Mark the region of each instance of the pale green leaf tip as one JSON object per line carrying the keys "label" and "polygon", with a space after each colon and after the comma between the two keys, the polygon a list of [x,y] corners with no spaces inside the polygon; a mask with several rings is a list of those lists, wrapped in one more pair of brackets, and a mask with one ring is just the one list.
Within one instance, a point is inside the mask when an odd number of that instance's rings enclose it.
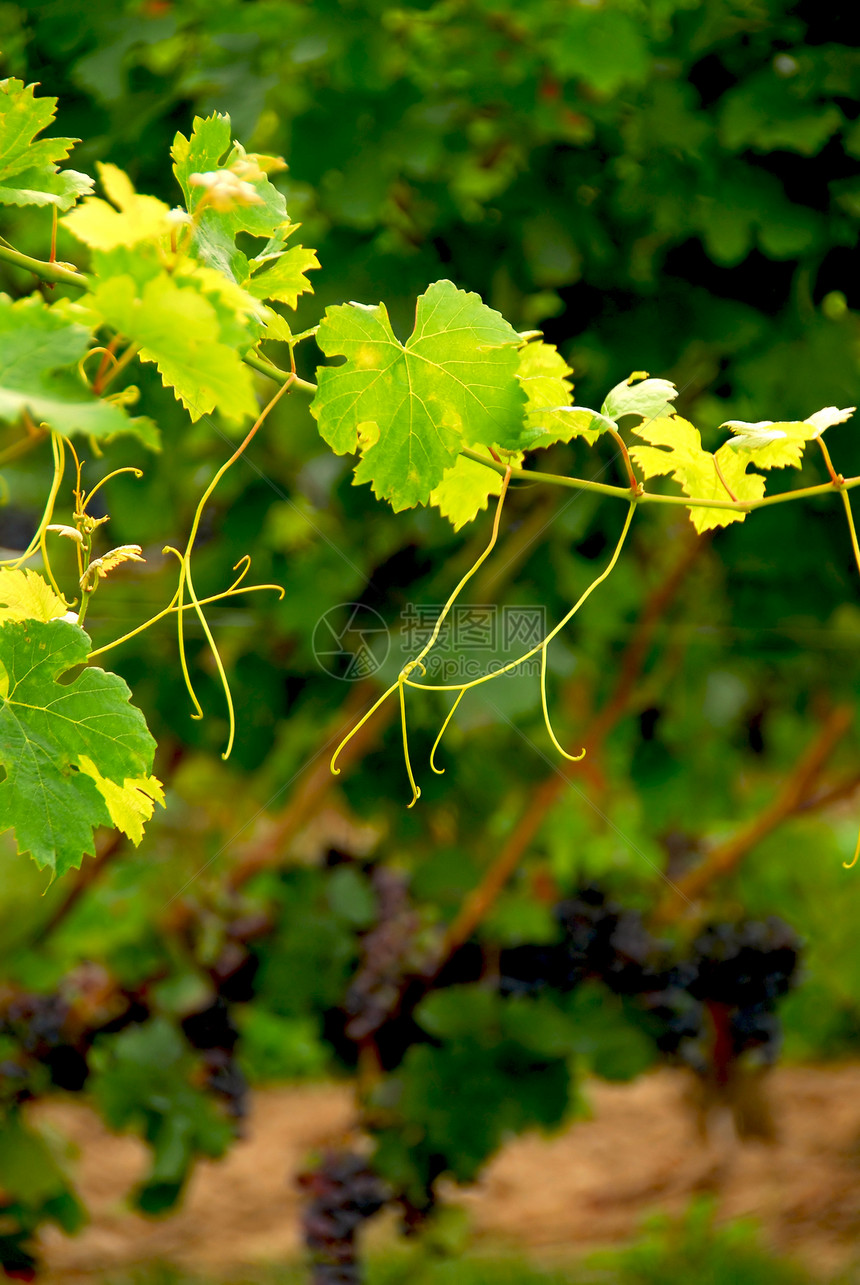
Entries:
{"label": "pale green leaf tip", "polygon": [[816,436],[820,436],[827,428],[847,421],[855,412],[857,408],[853,406],[841,409],[831,406],[822,409],[807,417],[805,422],[811,425],[816,431]]}

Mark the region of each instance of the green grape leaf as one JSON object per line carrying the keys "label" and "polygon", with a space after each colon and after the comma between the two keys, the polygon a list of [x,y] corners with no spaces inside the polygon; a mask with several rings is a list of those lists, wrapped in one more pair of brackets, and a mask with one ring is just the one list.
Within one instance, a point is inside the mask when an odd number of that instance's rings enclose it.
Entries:
{"label": "green grape leaf", "polygon": [[242,311],[245,301],[254,306],[255,302],[216,272],[192,263],[187,273],[171,274],[138,254],[133,257],[123,248],[95,256],[99,279],[94,291],[82,301],[104,322],[140,347],[139,359],[154,363],[166,384],[187,409],[193,421],[217,408],[226,419],[236,422],[256,413],[257,407],[250,370],[243,363],[236,348],[251,346],[247,314]]}
{"label": "green grape leaf", "polygon": [[[699,431],[690,423],[676,414],[645,421],[632,430],[652,445],[633,446],[629,453],[646,478],[670,474],[681,486],[685,494],[692,498],[728,501],[732,498],[727,488],[738,501],[762,499],[766,480],[759,474],[746,472],[750,461],[725,442],[714,455],[703,450]],[[744,520],[746,513],[726,509],[713,509],[702,506],[689,509],[691,521],[698,532]]]}
{"label": "green grape leaf", "polygon": [[261,300],[267,299],[285,303],[292,308],[296,308],[298,296],[303,293],[314,291],[305,274],[309,271],[320,267],[315,251],[301,246],[295,246],[275,256],[267,258],[261,262],[256,260],[250,264],[253,275],[243,283],[248,291],[255,297]]}
{"label": "green grape leaf", "polygon": [[[285,167],[279,159],[246,153],[243,147],[232,140],[230,119],[228,115],[216,114],[207,118],[195,117],[190,139],[177,132],[171,151],[174,173],[183,191],[188,212],[195,216],[194,250],[203,261],[240,284],[248,282],[250,268],[247,256],[236,247],[236,237],[241,232],[270,239],[263,254],[281,251],[289,226],[285,199],[269,180],[264,171]],[[223,202],[224,208],[215,208],[211,197],[212,188],[204,183],[192,182],[192,176],[212,176],[226,173],[251,187],[244,197],[240,188],[237,200]]]}
{"label": "green grape leaf", "polygon": [[[475,518],[478,512],[487,508],[489,497],[500,495],[503,479],[501,475],[463,455],[458,455],[453,466],[444,473],[442,480],[430,494],[429,503],[438,508],[443,516],[449,519],[456,531]],[[505,452],[503,461],[520,467],[523,457],[523,452]],[[475,450],[488,459],[492,458],[488,447],[478,446]]]}
{"label": "green grape leaf", "polygon": [[38,295],[12,303],[6,295],[0,295],[0,420],[16,422],[25,410],[37,424],[45,424],[66,437],[77,432],[101,439],[119,433],[136,435],[149,446],[156,447],[158,439],[156,427],[146,418],[130,418],[119,403],[95,397],[83,382],[77,367],[90,346],[91,330],[74,319],[73,310],[60,303],[50,308]]}
{"label": "green grape leaf", "polygon": [[61,220],[63,225],[85,244],[96,249],[109,250],[121,245],[130,246],[144,240],[155,240],[169,232],[168,206],[154,197],[137,194],[128,176],[115,165],[98,163],[99,178],[109,201],[90,196]]}
{"label": "green grape leaf", "polygon": [[130,691],[121,677],[91,666],[70,682],[62,681],[71,669],[86,663],[91,641],[80,627],[60,621],[10,621],[0,626],[0,762],[6,774],[0,785],[0,833],[13,827],[19,853],[29,851],[38,866],[49,869],[53,878],[80,866],[83,856],[94,851],[93,827],[111,824],[110,808],[96,781],[81,768],[83,757],[98,767],[99,776],[123,789],[149,778],[155,746],[141,712],[129,703]]}
{"label": "green grape leaf", "polygon": [[35,136],[51,124],[55,116],[57,99],[52,97],[35,98],[35,85],[25,86],[21,80],[10,78],[0,81],[0,203],[15,205],[52,205],[63,211],[70,209],[79,197],[92,191],[93,184],[89,177],[74,170],[58,170],[57,162],[64,160],[77,140],[68,138],[53,138],[36,140]]}
{"label": "green grape leaf", "polygon": [[601,409],[601,413],[614,422],[627,415],[635,414],[645,419],[671,414],[671,407],[667,404],[678,396],[677,388],[669,381],[657,378],[649,378],[646,372],[633,372],[627,380],[615,386],[607,396]]}
{"label": "green grape leaf", "polygon": [[108,1044],[94,1049],[94,1074],[91,1085],[93,1096],[109,1127],[141,1134],[151,1149],[151,1166],[134,1193],[137,1205],[147,1213],[156,1213],[172,1206],[180,1195],[197,1154],[218,1159],[228,1147],[233,1135],[231,1123],[220,1115],[213,1101],[194,1082],[197,1064],[181,1034],[163,1017],[152,1018],[145,1025],[128,1028]]}
{"label": "green grape leaf", "polygon": [[265,328],[262,338],[268,341],[292,343],[295,337],[287,320],[273,309],[267,308],[265,315]]}
{"label": "green grape leaf", "polygon": [[320,369],[312,410],[324,439],[337,454],[361,450],[361,459],[355,471],[355,483],[370,482],[376,495],[390,500],[395,511],[425,503],[454,460],[461,444],[494,444],[517,449],[526,398],[517,379],[520,337],[499,314],[486,306],[476,294],[466,293],[444,280],[434,284],[418,299],[415,328],[404,346],[394,336],[385,306],[339,305],[328,309],[316,339],[326,356],[346,355],[345,365]]}
{"label": "green grape leaf", "polygon": [[770,66],[731,88],[721,97],[719,105],[719,141],[730,151],[741,151],[750,148],[760,152],[779,150],[794,151],[806,156],[814,156],[844,123],[844,117],[834,103],[817,102],[813,95],[799,95],[792,80],[778,76]]}
{"label": "green grape leaf", "polygon": [[35,619],[46,622],[63,616],[69,609],[64,600],[58,596],[42,576],[31,570],[0,568],[0,625],[10,620]]}

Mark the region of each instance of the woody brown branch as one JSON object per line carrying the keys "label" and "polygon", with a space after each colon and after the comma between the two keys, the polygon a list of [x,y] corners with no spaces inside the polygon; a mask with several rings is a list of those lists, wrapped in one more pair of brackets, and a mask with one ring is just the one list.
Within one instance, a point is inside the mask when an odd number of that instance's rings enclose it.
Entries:
{"label": "woody brown branch", "polygon": [[703,547],[703,539],[685,535],[685,546],[680,558],[646,601],[620,661],[617,680],[609,698],[593,717],[581,738],[587,749],[586,758],[577,764],[565,762],[535,788],[519,821],[503,846],[497,858],[465,902],[449,928],[443,941],[441,959],[445,960],[470,937],[489,911],[515,871],[546,817],[574,776],[588,773],[593,781],[599,781],[598,755],[605,739],[626,711],[647,658],[657,626]]}
{"label": "woody brown branch", "polygon": [[[376,696],[375,684],[368,680],[356,684],[337,714],[334,727],[330,728],[318,753],[303,773],[283,809],[268,822],[264,834],[256,836],[238,850],[235,864],[228,877],[228,886],[236,891],[261,870],[283,861],[285,848],[298,831],[316,814],[336,782],[330,770],[331,752],[349,729],[359,720]],[[390,701],[378,709],[370,720],[357,730],[339,753],[339,766],[346,770],[377,742],[396,712],[395,703]]]}
{"label": "woody brown branch", "polygon": [[809,806],[808,797],[812,786],[853,721],[854,709],[843,705],[835,707],[825,720],[816,736],[801,756],[772,802],[725,841],[713,847],[701,863],[676,881],[655,912],[655,922],[665,924],[677,918],[687,904],[699,898],[712,882],[731,873],[751,850],[789,817]]}

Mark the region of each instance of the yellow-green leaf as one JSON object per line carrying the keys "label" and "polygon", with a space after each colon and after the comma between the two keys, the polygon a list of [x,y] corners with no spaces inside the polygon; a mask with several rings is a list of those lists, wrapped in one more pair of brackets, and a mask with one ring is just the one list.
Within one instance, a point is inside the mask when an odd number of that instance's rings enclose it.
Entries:
{"label": "yellow-green leaf", "polygon": [[35,136],[51,124],[54,118],[57,101],[54,97],[35,97],[35,84],[26,86],[19,79],[10,78],[0,81],[0,203],[20,206],[27,205],[45,206],[52,205],[61,210],[68,210],[79,197],[92,191],[92,179],[74,170],[59,170],[57,162],[65,159],[76,139],[55,137],[36,140]]}
{"label": "yellow-green leaf", "polygon": [[221,341],[221,325],[215,304],[196,289],[193,277],[184,287],[164,272],[142,284],[136,282],[130,274],[121,274],[102,280],[87,301],[106,323],[140,346],[140,360],[154,362],[165,382],[186,407],[194,421],[217,408],[226,418],[236,421],[256,413],[257,406],[250,373],[234,348]]}
{"label": "yellow-green leaf", "polygon": [[164,790],[161,782],[153,776],[125,779],[122,785],[102,776],[91,759],[82,755],[78,761],[78,769],[93,780],[107,807],[112,823],[138,846],[142,839],[145,823],[152,818],[155,803],[165,806]]}
{"label": "yellow-green leaf", "polygon": [[35,571],[4,568],[0,570],[0,624],[12,620],[36,619],[45,622],[62,617],[69,609],[67,603],[56,594],[48,582]]}
{"label": "yellow-green leaf", "polygon": [[246,289],[259,300],[268,299],[285,303],[292,308],[296,308],[298,296],[306,292],[313,292],[313,288],[305,274],[309,271],[320,267],[315,251],[298,245],[287,250],[270,260],[264,261],[244,284]]}
{"label": "yellow-green leaf", "polygon": [[156,239],[167,233],[169,207],[157,198],[138,194],[127,175],[115,165],[97,163],[102,187],[112,204],[97,197],[88,197],[62,220],[63,225],[81,241],[94,249],[109,250],[121,246],[130,246],[144,240]]}
{"label": "yellow-green leaf", "polygon": [[[633,431],[651,444],[647,446],[633,446],[629,453],[646,478],[671,474],[688,497],[723,502],[760,500],[764,493],[765,479],[759,474],[745,472],[751,461],[725,443],[715,455],[703,450],[699,431],[688,421],[677,415],[660,417],[640,424]],[[689,509],[691,521],[698,532],[744,520],[746,515],[741,509],[697,507]]]}
{"label": "yellow-green leaf", "polygon": [[[441,482],[431,493],[429,503],[439,508],[442,515],[450,520],[455,531],[474,519],[479,511],[487,508],[489,496],[499,496],[503,479],[501,475],[463,455],[459,455],[454,465],[446,471]],[[522,462],[523,452],[505,453],[505,460],[518,467]],[[477,445],[473,450],[491,459],[489,448]]]}
{"label": "yellow-green leaf", "polygon": [[839,408],[830,406],[813,413],[803,421],[788,421],[780,422],[766,421],[750,422],[734,420],[725,422],[721,427],[729,427],[734,435],[727,444],[734,450],[745,453],[749,462],[766,469],[800,465],[806,443],[819,437],[828,427],[847,421],[855,411],[857,407]]}

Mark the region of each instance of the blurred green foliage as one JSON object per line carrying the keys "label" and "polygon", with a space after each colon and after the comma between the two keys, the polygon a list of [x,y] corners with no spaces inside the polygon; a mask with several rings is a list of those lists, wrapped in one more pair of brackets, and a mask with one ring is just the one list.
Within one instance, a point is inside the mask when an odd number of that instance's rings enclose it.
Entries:
{"label": "blurred green foliage", "polygon": [[[860,212],[860,55],[847,30],[850,11],[799,0],[604,0],[604,4],[451,0],[412,4],[125,0],[108,7],[51,0],[0,6],[2,68],[60,96],[59,130],[83,138],[72,159],[83,171],[110,160],[129,170],[139,190],[178,200],[167,156],[176,129],[188,134],[193,114],[227,110],[248,149],[285,154],[290,170],[274,180],[322,264],[294,326],[313,326],[329,303],[386,301],[398,335],[410,332],[415,296],[440,275],[478,292],[516,327],[540,327],[575,369],[578,403],[592,406],[634,368],[677,381],[680,407],[710,434],[724,419],[797,418],[824,404],[856,402],[860,353],[854,256]],[[225,876],[266,834],[258,819],[287,805],[333,748],[351,689],[316,662],[313,630],[330,607],[356,601],[380,613],[391,632],[391,666],[402,661],[406,609],[441,603],[487,540],[487,519],[457,536],[434,511],[391,512],[349,481],[349,463],[327,451],[298,392],[279,405],[251,455],[225,478],[204,518],[194,578],[200,595],[221,589],[240,556],[252,551],[257,577],[285,585],[284,601],[240,601],[212,613],[240,716],[234,759],[219,763],[226,722],[203,642],[189,626],[207,721],[192,720],[169,632],[161,627],[117,652],[117,662],[156,733],[170,804],[139,851],[114,859],[50,935],[42,933],[65,893],[42,891],[36,871],[6,856],[0,865],[0,921],[4,973],[48,989],[85,957],[132,987],[156,973],[204,982],[233,917],[274,907],[279,930],[261,955],[258,1000],[240,1019],[252,1076],[316,1075],[336,1066],[324,1025],[355,967],[357,937],[375,913],[371,893],[314,864],[345,832],[411,875],[424,933],[450,920],[557,764],[541,724],[536,680],[517,677],[471,694],[445,738],[445,777],[422,776],[423,799],[412,811],[394,726],[333,787],[310,828],[278,834],[276,859],[288,868],[229,891]],[[599,760],[603,782],[577,777],[544,816],[520,868],[480,934],[494,944],[538,939],[552,894],[597,877],[647,906],[704,850],[766,806],[833,703],[856,700],[860,630],[856,572],[838,506],[829,497],[762,511],[705,544],[647,648],[641,677]],[[786,1003],[789,1050],[803,1058],[858,1049],[857,879],[840,868],[853,846],[856,817],[848,810],[793,818],[749,854],[740,872],[709,891],[708,913],[784,914],[807,938],[806,982]],[[462,1152],[464,1179],[522,1111],[550,1126],[565,1114],[571,1062],[611,1076],[637,1073],[646,1060],[628,1023],[626,1041],[606,1003],[533,1025],[534,1067],[519,1031],[509,1052],[494,1013],[474,1013],[462,1032],[439,994],[421,1012],[446,1042],[412,1049],[406,1105],[429,1135],[452,1127],[437,1105],[471,1074],[476,1092],[500,1098],[500,1112]],[[184,541],[199,494],[233,447],[232,430],[216,419],[189,426],[155,377],[141,372],[141,406],[171,446],[138,483],[123,476],[105,490],[114,540],[144,544],[148,565],[96,600],[88,620],[96,637],[112,637],[169,601],[173,571],[158,550]],[[554,622],[604,563],[624,516],[613,500],[512,490],[498,552],[470,586],[471,602],[542,606]],[[643,514],[619,568],[550,652],[550,692],[563,693],[556,731],[569,744],[611,695],[636,616],[686,550],[686,516]],[[43,501],[42,459],[4,468],[13,499],[0,512],[0,545],[25,543]],[[695,1226],[677,1256],[677,1279],[763,1280]],[[610,449],[555,447],[548,468],[623,482]],[[12,211],[3,235],[21,251],[47,256],[50,214]],[[431,695],[410,705],[414,762],[425,762],[445,706]],[[624,1282],[668,1281],[660,1238],[619,1267]],[[860,454],[850,422],[827,436],[837,470],[860,473]],[[856,735],[839,750],[827,780],[847,779],[856,763]],[[174,900],[191,909],[193,943],[170,927]],[[33,283],[3,263],[0,284],[14,296]],[[115,446],[109,467],[139,460],[128,445]],[[59,257],[75,258],[76,244],[60,231]],[[800,484],[825,480],[812,458]],[[91,481],[109,465],[89,463]]]}

